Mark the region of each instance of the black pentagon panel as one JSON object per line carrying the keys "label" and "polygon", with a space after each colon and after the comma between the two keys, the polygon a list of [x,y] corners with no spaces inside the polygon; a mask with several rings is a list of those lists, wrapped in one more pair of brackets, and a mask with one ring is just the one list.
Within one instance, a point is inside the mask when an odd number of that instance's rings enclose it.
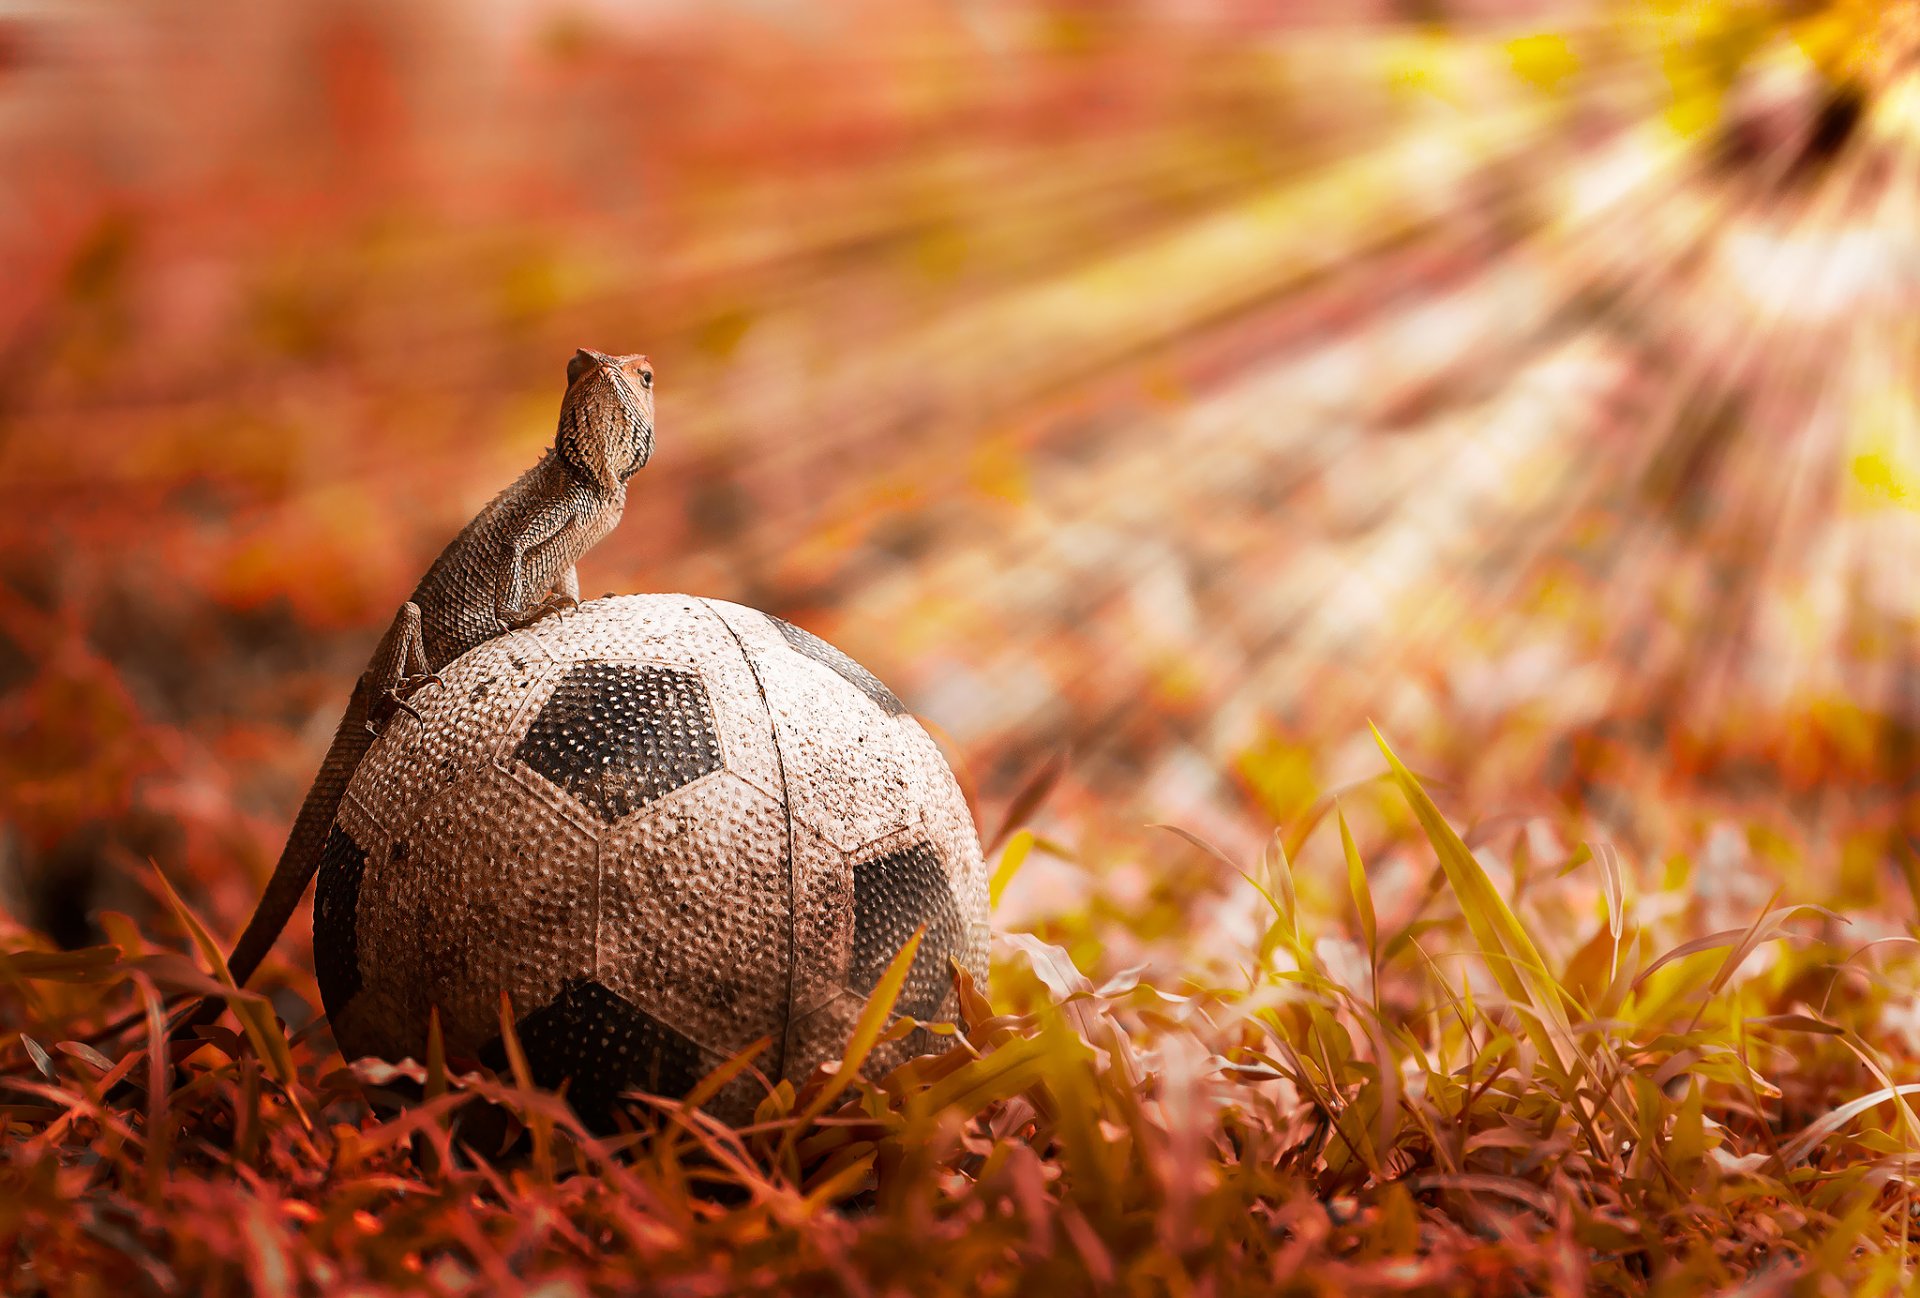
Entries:
{"label": "black pentagon panel", "polygon": [[871,993],[893,958],[922,923],[927,930],[897,1002],[895,1013],[925,1020],[935,1016],[953,983],[951,958],[963,949],[966,928],[935,849],[924,842],[854,866],[855,900],[854,933],[849,985],[863,995]]}
{"label": "black pentagon panel", "polygon": [[[706,1071],[697,1045],[599,982],[582,978],[569,981],[552,1002],[521,1019],[516,1028],[534,1082],[544,1089],[559,1090],[564,1083],[568,1099],[583,1122],[595,1130],[610,1131],[615,1104],[623,1092],[638,1091],[678,1098],[690,1091]],[[481,1061],[504,1075],[508,1066],[503,1042],[496,1036],[480,1049]]]}
{"label": "black pentagon panel", "polygon": [[768,618],[796,652],[830,669],[852,684],[889,715],[901,715],[908,712],[906,705],[882,682],[864,667],[835,646],[791,623],[769,614]]}
{"label": "black pentagon panel", "polygon": [[322,849],[315,888],[313,915],[313,943],[316,977],[324,1006],[330,1015],[338,1013],[361,988],[357,931],[357,908],[368,855],[338,824],[334,824]]}
{"label": "black pentagon panel", "polygon": [[612,823],[659,797],[723,766],[706,689],[696,673],[657,666],[585,661],[567,671],[515,750],[514,756],[591,807],[604,822]]}

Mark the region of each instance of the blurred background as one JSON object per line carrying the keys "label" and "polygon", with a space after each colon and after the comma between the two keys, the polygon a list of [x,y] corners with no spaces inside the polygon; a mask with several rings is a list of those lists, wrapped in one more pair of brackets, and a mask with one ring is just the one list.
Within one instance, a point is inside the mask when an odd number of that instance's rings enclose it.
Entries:
{"label": "blurred background", "polygon": [[802,623],[865,661],[937,730],[987,829],[1033,806],[1042,849],[1000,900],[1003,925],[1107,906],[1143,944],[1212,932],[1204,910],[1229,881],[1153,869],[1147,822],[1175,822],[1242,858],[1380,768],[1375,722],[1465,827],[1605,838],[1647,879],[1681,853],[1764,902],[1785,860],[1842,905],[1876,902],[1920,829],[1916,766],[1920,449],[1914,388],[1920,129],[1908,9],[1879,3],[1475,0],[486,1],[304,5],[272,0],[13,2],[0,13],[0,924],[96,941],[103,909],[151,914],[151,858],[228,934],[249,909],[373,638],[446,538],[548,445],[572,348],[649,352],[659,371],[660,444],[618,531],[582,564],[586,591],[681,590],[746,602]]}

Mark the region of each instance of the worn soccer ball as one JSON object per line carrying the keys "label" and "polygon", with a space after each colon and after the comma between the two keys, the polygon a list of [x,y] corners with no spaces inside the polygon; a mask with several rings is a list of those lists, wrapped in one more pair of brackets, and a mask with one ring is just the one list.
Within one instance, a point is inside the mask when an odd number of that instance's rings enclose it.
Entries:
{"label": "worn soccer ball", "polygon": [[[926,932],[894,1011],[927,1022],[956,1021],[955,963],[985,985],[988,928],[986,874],[970,811],[936,745],[881,682],[839,650],[796,626],[741,605],[680,595],[611,596],[473,648],[409,700],[420,716],[397,715],[359,766],[326,846],[315,890],[314,945],[319,989],[346,1057],[425,1058],[430,1010],[438,1010],[448,1056],[502,1065],[499,998],[506,992],[536,1082],[565,1092],[587,1122],[604,1127],[621,1092],[683,1094],[717,1065],[764,1036],[772,1040],[755,1064],[769,1079],[803,1081],[820,1062],[838,1059],[875,983],[916,928]],[[746,1073],[708,1106],[725,1117],[747,1116],[765,1089]],[[882,1047],[867,1067],[876,1076],[926,1043],[910,1038]]]}

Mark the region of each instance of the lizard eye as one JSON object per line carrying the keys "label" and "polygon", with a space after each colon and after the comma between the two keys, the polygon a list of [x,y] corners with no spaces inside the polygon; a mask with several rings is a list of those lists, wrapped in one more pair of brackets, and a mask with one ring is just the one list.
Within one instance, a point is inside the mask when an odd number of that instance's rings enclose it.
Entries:
{"label": "lizard eye", "polygon": [[651,371],[642,371],[639,375],[640,384],[644,388],[650,389],[653,384],[653,376]]}

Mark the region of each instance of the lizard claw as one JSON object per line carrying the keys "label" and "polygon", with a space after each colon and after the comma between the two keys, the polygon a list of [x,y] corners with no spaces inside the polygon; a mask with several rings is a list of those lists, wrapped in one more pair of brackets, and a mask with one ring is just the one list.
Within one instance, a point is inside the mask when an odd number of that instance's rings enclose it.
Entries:
{"label": "lizard claw", "polygon": [[380,736],[391,722],[396,713],[405,713],[424,727],[424,719],[419,711],[407,701],[398,688],[385,691],[376,703],[365,725],[367,732],[374,737]]}
{"label": "lizard claw", "polygon": [[502,620],[503,628],[510,630],[529,627],[550,616],[562,616],[578,607],[579,601],[571,596],[554,593],[548,595],[539,602],[521,611],[508,613]]}
{"label": "lizard claw", "polygon": [[395,686],[392,692],[396,700],[408,698],[430,684],[442,690],[447,686],[445,680],[438,672],[428,672],[406,677]]}

